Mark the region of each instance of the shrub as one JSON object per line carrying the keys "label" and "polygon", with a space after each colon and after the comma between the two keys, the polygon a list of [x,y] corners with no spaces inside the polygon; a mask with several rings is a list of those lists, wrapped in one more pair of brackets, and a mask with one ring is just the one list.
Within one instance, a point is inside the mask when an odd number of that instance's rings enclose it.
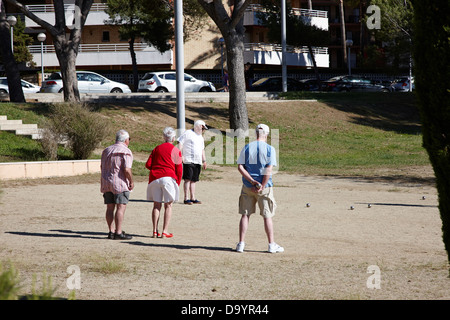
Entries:
{"label": "shrub", "polygon": [[0,300],[17,300],[17,293],[20,288],[19,282],[20,283],[18,271],[11,265],[8,269],[4,270],[0,263]]}
{"label": "shrub", "polygon": [[423,128],[423,145],[428,154],[436,176],[436,182],[439,198],[439,207],[442,223],[443,239],[450,263],[450,129],[450,87],[448,81],[450,73],[450,67],[448,62],[450,57],[450,21],[447,14],[441,15],[440,12],[449,12],[450,5],[448,0],[414,1],[414,25],[415,29],[414,45],[415,77],[418,102]]}
{"label": "shrub", "polygon": [[53,139],[58,138],[60,143],[65,143],[67,148],[70,149],[73,154],[74,159],[87,159],[99,145],[111,132],[109,125],[98,113],[93,112],[87,104],[81,103],[59,103],[51,106],[50,126],[53,133]]}
{"label": "shrub", "polygon": [[47,160],[57,160],[58,156],[57,153],[58,149],[58,145],[60,141],[60,137],[56,133],[50,121],[47,121],[42,124],[41,137],[39,141],[43,152]]}

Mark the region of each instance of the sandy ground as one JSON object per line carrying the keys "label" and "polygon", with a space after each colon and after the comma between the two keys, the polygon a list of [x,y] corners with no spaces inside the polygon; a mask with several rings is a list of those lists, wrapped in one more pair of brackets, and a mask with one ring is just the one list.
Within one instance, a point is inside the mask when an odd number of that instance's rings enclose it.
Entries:
{"label": "sandy ground", "polygon": [[[56,296],[67,297],[73,289],[77,299],[141,299],[234,300],[384,299],[450,299],[447,257],[442,240],[436,191],[433,186],[413,183],[399,184],[330,177],[309,177],[279,173],[274,176],[275,192],[278,208],[274,221],[276,241],[285,248],[285,253],[269,254],[261,216],[255,215],[250,220],[246,250],[242,255],[234,251],[238,238],[238,223],[237,202],[241,187],[240,176],[236,168],[214,167],[197,186],[197,196],[204,204],[190,206],[179,203],[175,204],[170,230],[175,234],[173,239],[151,239],[151,203],[145,202],[146,182],[137,182],[125,215],[124,230],[134,236],[131,241],[113,241],[107,239],[103,202],[98,183],[24,185],[3,183],[0,210],[0,261],[5,266],[10,260],[20,273],[24,293],[30,292],[33,276],[37,276],[38,289],[43,275],[51,277]],[[80,289],[74,288],[76,277],[80,280]]]}

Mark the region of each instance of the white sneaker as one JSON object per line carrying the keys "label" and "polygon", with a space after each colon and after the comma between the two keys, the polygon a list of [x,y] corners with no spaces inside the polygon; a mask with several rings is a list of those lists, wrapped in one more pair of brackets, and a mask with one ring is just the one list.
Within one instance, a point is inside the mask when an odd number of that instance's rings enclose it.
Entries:
{"label": "white sneaker", "polygon": [[284,252],[284,248],[275,243],[271,243],[270,245],[269,243],[268,252],[271,253],[279,253]]}
{"label": "white sneaker", "polygon": [[240,242],[237,244],[236,251],[241,253],[243,252],[245,247],[245,243],[244,242]]}

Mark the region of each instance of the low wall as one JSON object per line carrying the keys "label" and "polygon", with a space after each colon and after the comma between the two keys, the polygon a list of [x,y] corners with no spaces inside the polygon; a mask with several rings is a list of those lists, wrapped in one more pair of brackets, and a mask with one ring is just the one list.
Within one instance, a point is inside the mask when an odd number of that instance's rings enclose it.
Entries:
{"label": "low wall", "polygon": [[63,161],[51,161],[29,162],[16,162],[0,163],[0,180],[23,179],[45,178],[52,177],[72,176],[90,173],[96,173],[100,172],[100,160],[67,160]]}

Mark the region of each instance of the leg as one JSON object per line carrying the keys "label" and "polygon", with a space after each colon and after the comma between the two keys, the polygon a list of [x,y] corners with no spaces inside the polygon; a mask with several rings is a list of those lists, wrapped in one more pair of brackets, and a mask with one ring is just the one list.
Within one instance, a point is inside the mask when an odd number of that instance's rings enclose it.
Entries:
{"label": "leg", "polygon": [[273,227],[273,223],[272,218],[264,218],[264,224],[265,230],[268,240],[269,244],[274,242]]}
{"label": "leg", "polygon": [[108,227],[110,232],[114,233],[115,231],[114,227],[113,229],[114,216],[115,204],[113,203],[111,204],[107,204],[106,215],[106,219]]}
{"label": "leg", "polygon": [[153,233],[154,236],[155,232],[157,233],[159,219],[160,213],[161,208],[162,204],[158,202],[154,202],[154,204],[152,212]]}
{"label": "leg", "polygon": [[191,181],[186,179],[184,181],[184,201],[191,199],[189,197],[189,193]]}
{"label": "leg", "polygon": [[168,228],[170,221],[172,213],[172,202],[168,203],[165,203],[164,206],[165,211],[164,214],[163,233],[168,234]]}
{"label": "leg", "polygon": [[116,234],[121,234],[122,232],[122,223],[123,221],[126,208],[126,204],[116,204],[115,222],[116,230]]}
{"label": "leg", "polygon": [[245,243],[245,238],[246,232],[248,228],[249,222],[249,215],[243,214],[242,214],[239,226],[239,241],[243,243],[244,241]]}
{"label": "leg", "polygon": [[191,181],[190,184],[190,189],[189,187],[190,195],[190,199],[193,200],[191,201],[196,200],[195,195],[195,189],[196,183],[193,181]]}

